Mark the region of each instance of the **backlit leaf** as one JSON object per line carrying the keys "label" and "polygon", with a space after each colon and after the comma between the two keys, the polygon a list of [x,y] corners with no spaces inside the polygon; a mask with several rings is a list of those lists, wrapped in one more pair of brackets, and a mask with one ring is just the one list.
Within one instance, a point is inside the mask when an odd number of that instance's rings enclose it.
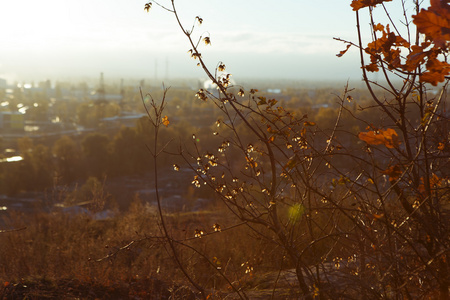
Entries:
{"label": "backlit leaf", "polygon": [[214,231],[219,232],[221,231],[221,226],[217,223],[216,222],[213,226]]}
{"label": "backlit leaf", "polygon": [[383,32],[384,30],[384,26],[382,24],[378,23],[378,24],[373,26],[373,30],[376,31],[381,31]]}
{"label": "backlit leaf", "polygon": [[263,105],[267,104],[266,97],[262,97],[262,96],[257,98],[260,100],[257,104],[259,105]]}
{"label": "backlit leaf", "polygon": [[391,166],[387,169],[381,172],[381,173],[389,176],[389,182],[395,182],[402,174],[403,173],[399,165],[397,164],[393,166]]}
{"label": "backlit leaf", "polygon": [[170,123],[167,116],[164,116],[162,119],[162,124],[167,127],[169,124]]}
{"label": "backlit leaf", "polygon": [[375,63],[374,63],[364,66],[365,69],[370,72],[377,72],[379,69],[378,65]]}
{"label": "backlit leaf", "polygon": [[370,6],[375,6],[384,2],[388,2],[393,0],[353,0],[351,4],[351,8],[352,7],[354,11],[356,11],[362,8]]}
{"label": "backlit leaf", "polygon": [[[429,187],[432,189],[434,189],[442,184],[442,178],[440,178],[435,174],[433,173],[431,177],[431,178],[427,179],[429,180]],[[418,188],[419,192],[425,196],[426,194],[425,181],[423,177],[420,178],[421,183]]]}
{"label": "backlit leaf", "polygon": [[351,46],[351,44],[349,44],[345,47],[347,48],[341,51],[337,54],[335,55],[338,57],[342,57],[348,50]]}
{"label": "backlit leaf", "polygon": [[427,71],[420,75],[420,81],[430,83],[435,86],[440,82],[442,82],[445,80],[445,76],[449,74],[450,72],[450,64],[447,64],[449,63],[443,61],[439,61],[436,57],[432,56],[428,58],[428,60],[426,64]]}
{"label": "backlit leaf", "polygon": [[413,45],[411,48],[412,52],[407,56],[407,60],[403,68],[404,69],[409,72],[413,72],[420,64],[424,63],[425,59],[428,55],[428,51],[424,53],[424,49],[428,47],[431,44],[428,42],[426,43],[422,43],[422,45],[421,46]]}
{"label": "backlit leaf", "polygon": [[425,34],[427,38],[431,40],[439,46],[443,46],[445,42],[450,40],[450,9],[449,5],[444,2],[446,1],[431,1],[431,5],[428,10],[422,9],[417,15],[413,16],[413,23],[417,26],[417,30],[421,33]]}
{"label": "backlit leaf", "polygon": [[398,138],[398,136],[395,130],[391,128],[389,128],[385,130],[380,130],[376,131],[372,130],[367,132],[360,132],[358,136],[360,140],[365,141],[367,144],[372,145],[384,145],[388,148],[394,148],[400,144],[400,142]]}

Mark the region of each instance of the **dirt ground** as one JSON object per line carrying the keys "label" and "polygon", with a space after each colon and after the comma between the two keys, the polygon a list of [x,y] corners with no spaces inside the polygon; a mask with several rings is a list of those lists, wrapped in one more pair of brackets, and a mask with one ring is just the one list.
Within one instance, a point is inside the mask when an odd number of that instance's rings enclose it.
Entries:
{"label": "dirt ground", "polygon": [[195,295],[190,289],[183,287],[169,286],[160,280],[150,278],[148,279],[138,280],[131,282],[120,282],[112,283],[107,286],[92,282],[81,282],[77,280],[61,280],[57,281],[37,280],[24,280],[18,283],[8,282],[3,283],[0,289],[0,299],[6,300],[25,299],[34,299],[38,300],[43,299],[134,299],[196,299]]}

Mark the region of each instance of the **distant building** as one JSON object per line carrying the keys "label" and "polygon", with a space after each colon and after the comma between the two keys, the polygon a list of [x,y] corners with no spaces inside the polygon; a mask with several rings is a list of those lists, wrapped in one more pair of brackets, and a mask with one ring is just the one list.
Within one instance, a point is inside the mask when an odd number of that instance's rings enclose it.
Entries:
{"label": "distant building", "polygon": [[114,102],[119,103],[122,101],[123,97],[121,94],[105,94],[101,96],[100,96],[97,93],[89,95],[89,99],[93,101],[100,101],[99,99],[103,99],[102,102],[106,103],[107,102]]}
{"label": "distant building", "polygon": [[122,126],[132,127],[136,125],[137,120],[143,117],[147,116],[147,114],[140,114],[136,113],[138,114],[124,114],[120,116],[117,116],[100,119],[105,124],[107,128],[118,128]]}
{"label": "distant building", "polygon": [[0,78],[0,88],[4,89],[7,88],[7,81],[4,79]]}
{"label": "distant building", "polygon": [[0,129],[7,131],[23,131],[24,129],[24,115],[18,112],[0,112]]}

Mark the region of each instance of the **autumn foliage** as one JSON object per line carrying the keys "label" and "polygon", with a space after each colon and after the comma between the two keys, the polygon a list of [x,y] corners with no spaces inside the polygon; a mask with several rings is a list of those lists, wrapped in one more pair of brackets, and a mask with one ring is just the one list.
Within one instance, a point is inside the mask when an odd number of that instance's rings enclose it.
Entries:
{"label": "autumn foliage", "polygon": [[397,147],[400,143],[398,137],[398,136],[395,130],[391,128],[389,128],[385,130],[382,129],[378,130],[373,130],[366,132],[360,132],[359,135],[359,139],[360,139],[366,142],[367,144],[372,145],[383,145],[387,147],[388,148],[393,148]]}
{"label": "autumn foliage", "polygon": [[[336,55],[342,57],[354,46],[359,49],[363,79],[374,103],[360,110],[379,110],[383,116],[377,124],[368,123],[353,110],[346,107],[345,100],[353,102],[352,90],[348,85],[337,99],[340,107],[333,128],[323,128],[319,122],[309,120],[307,114],[296,114],[280,105],[277,100],[258,95],[258,90],[232,85],[224,63],[219,61],[213,72],[209,70],[200,52],[200,41],[211,47],[210,35],[194,37],[196,25],[187,31],[180,22],[174,0],[169,7],[153,2],[174,15],[189,43],[189,53],[216,87],[217,92],[200,88],[196,95],[199,100],[212,102],[221,115],[212,134],[219,139],[217,149],[201,149],[193,138],[194,150],[179,153],[196,173],[191,183],[197,188],[210,187],[230,213],[285,255],[296,276],[298,287],[304,298],[362,297],[366,299],[393,298],[439,297],[446,300],[449,296],[450,274],[448,250],[450,246],[448,227],[449,205],[447,161],[448,157],[448,116],[443,108],[450,69],[447,60],[450,33],[449,28],[450,7],[447,1],[432,0],[429,8],[421,9],[419,1],[413,1],[415,14],[409,15],[403,1],[404,19],[397,25],[393,20],[383,0],[353,0],[351,6],[357,16],[358,42],[344,41],[347,47]],[[370,19],[372,40],[365,46],[362,41],[359,14],[366,10]],[[177,247],[165,232],[175,259],[191,284],[206,298],[206,292],[180,263]],[[354,118],[367,130],[355,133],[342,128],[343,115]],[[384,7],[390,24],[375,23],[373,10]],[[381,72],[385,81],[384,85],[369,78],[372,72]],[[247,298],[245,291],[234,284],[229,285],[241,299]],[[427,93],[428,86],[443,84],[438,93]],[[209,235],[203,230],[195,230],[194,238],[203,238]],[[253,274],[256,269],[247,261],[245,274]],[[339,283],[329,278],[339,273]],[[205,20],[196,16],[196,23],[201,24]],[[182,247],[194,247],[180,242]],[[399,29],[400,23],[404,28],[403,34]],[[149,11],[151,2],[144,8]],[[219,270],[220,276],[227,276]]]}
{"label": "autumn foliage", "polygon": [[[363,82],[372,99],[370,105],[354,104],[353,89],[346,84],[341,95],[336,95],[337,106],[336,121],[332,125],[310,120],[308,116],[283,107],[281,101],[259,94],[258,90],[233,85],[225,63],[220,62],[210,69],[202,58],[213,43],[208,32],[197,35],[196,27],[206,21],[197,16],[192,27],[185,28],[179,19],[174,0],[167,7],[157,2],[147,3],[144,10],[149,11],[153,4],[172,14],[189,43],[188,52],[217,89],[199,89],[195,96],[201,101],[212,104],[219,117],[212,127],[212,146],[206,149],[199,144],[195,133],[189,146],[181,145],[176,153],[195,174],[190,180],[195,188],[212,190],[229,215],[235,217],[235,224],[227,226],[218,223],[210,224],[209,230],[198,228],[186,239],[175,239],[176,232],[169,231],[164,224],[166,217],[161,208],[161,199],[157,196],[162,233],[174,261],[199,296],[205,299],[212,296],[187,267],[182,254],[187,248],[228,284],[228,289],[241,299],[248,299],[246,288],[232,281],[218,263],[231,258],[207,255],[205,240],[218,235],[225,237],[229,229],[248,228],[255,234],[247,238],[265,241],[273,250],[271,254],[280,260],[279,274],[287,269],[295,275],[295,295],[308,299],[356,298],[381,299],[449,298],[450,277],[449,198],[449,118],[446,109],[446,92],[450,70],[447,58],[450,36],[449,25],[450,7],[447,1],[432,0],[429,8],[423,9],[419,1],[411,1],[414,12],[410,14],[405,1],[353,0],[351,6],[356,15],[358,42],[344,41],[347,47],[336,55],[340,58],[354,48],[359,50]],[[160,106],[153,100],[154,115],[149,115],[158,137],[159,127],[173,125],[163,113],[164,99]],[[262,254],[242,263],[245,276],[259,276],[263,271],[257,267],[266,257]],[[366,12],[370,22],[370,42],[363,44],[360,15]],[[387,3],[401,5],[404,13],[399,22],[389,13]],[[390,20],[385,24],[376,22],[374,12],[378,8]],[[374,124],[361,117],[374,111],[382,115]],[[165,151],[165,146],[160,149],[155,141],[152,153],[156,166],[157,156]],[[357,129],[345,127],[347,119],[355,120]],[[372,80],[371,75],[378,71],[384,80]],[[271,290],[275,299],[278,280],[274,280]],[[182,167],[174,163],[174,170],[179,172]]]}
{"label": "autumn foliage", "polygon": [[388,2],[393,0],[353,0],[351,4],[351,6],[355,12],[362,8],[367,7],[375,6],[384,2]]}
{"label": "autumn foliage", "polygon": [[[444,81],[446,76],[450,73],[450,66],[446,60],[446,55],[448,51],[450,36],[450,8],[448,1],[432,0],[431,5],[428,9],[422,9],[416,14],[412,16],[417,32],[424,35],[425,39],[420,42],[412,43],[406,40],[396,32],[391,31],[389,24],[386,27],[381,24],[373,24],[374,39],[364,50],[370,57],[371,63],[363,67],[368,71],[373,72],[378,71],[380,67],[386,67],[390,70],[395,70],[402,74],[419,75],[420,81],[436,85]],[[351,5],[356,12],[365,7],[372,7],[390,1],[377,1],[355,0]],[[381,33],[380,37],[377,36],[377,32]]]}

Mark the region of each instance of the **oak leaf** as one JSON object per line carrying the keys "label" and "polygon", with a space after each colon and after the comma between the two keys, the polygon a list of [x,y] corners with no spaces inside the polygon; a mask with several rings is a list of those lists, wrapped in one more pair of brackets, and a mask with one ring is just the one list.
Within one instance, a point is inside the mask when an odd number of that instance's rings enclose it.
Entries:
{"label": "oak leaf", "polygon": [[389,182],[394,182],[399,179],[399,178],[402,174],[403,173],[399,165],[397,164],[393,166],[391,166],[380,173],[390,176],[389,177]]}
{"label": "oak leaf", "polygon": [[393,0],[353,0],[351,4],[351,6],[355,12],[362,8],[370,6],[375,6],[384,2],[389,2]]}
{"label": "oak leaf", "polygon": [[372,63],[363,67],[365,68],[365,69],[370,72],[376,72],[380,69],[379,68],[376,63]]}
{"label": "oak leaf", "polygon": [[338,57],[342,57],[348,50],[351,46],[351,44],[349,44],[345,47],[347,48],[341,51],[337,54],[335,55]]}
{"label": "oak leaf", "polygon": [[365,142],[370,145],[384,145],[388,148],[394,148],[400,144],[400,142],[398,138],[398,136],[395,130],[391,128],[384,130],[372,131],[364,132],[360,132],[358,136],[360,140],[364,141]]}
{"label": "oak leaf", "polygon": [[[440,186],[441,185],[443,180],[433,173],[431,177],[431,178],[428,179],[429,185],[430,188],[433,189]],[[426,196],[425,180],[422,176],[420,179],[421,182],[418,188],[418,191],[424,196]]]}
{"label": "oak leaf", "polygon": [[421,46],[415,45],[414,44],[411,48],[412,52],[407,56],[407,59],[405,64],[403,67],[403,69],[409,72],[413,72],[418,66],[425,62],[425,58],[429,55],[429,51],[423,51],[431,44],[428,42],[424,43],[423,42]]}
{"label": "oak leaf", "polygon": [[420,81],[430,83],[435,86],[440,82],[442,82],[445,80],[445,76],[449,74],[450,72],[450,66],[447,62],[441,61],[438,60],[435,55],[430,55],[426,64],[426,67],[427,71],[420,75]]}
{"label": "oak leaf", "polygon": [[431,40],[439,47],[445,46],[445,43],[450,40],[450,8],[449,4],[444,1],[433,0],[430,2],[431,6],[427,10],[423,9],[416,15],[413,16],[413,21],[416,26],[418,31],[426,35],[427,39]]}
{"label": "oak leaf", "polygon": [[383,32],[385,27],[381,23],[377,23],[379,24],[373,25],[373,30],[375,31],[379,31]]}

